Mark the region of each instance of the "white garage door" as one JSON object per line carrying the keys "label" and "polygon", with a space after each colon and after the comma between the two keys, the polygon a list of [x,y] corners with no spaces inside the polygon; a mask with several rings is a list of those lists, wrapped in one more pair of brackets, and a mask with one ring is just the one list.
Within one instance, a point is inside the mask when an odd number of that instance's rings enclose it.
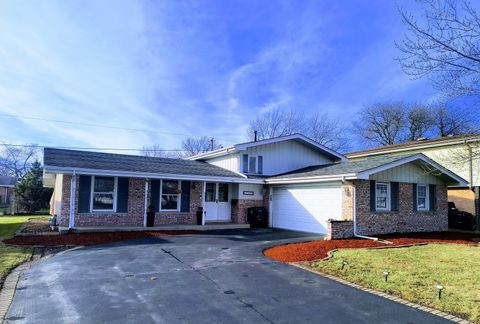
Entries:
{"label": "white garage door", "polygon": [[335,219],[341,219],[342,199],[340,184],[319,184],[306,187],[304,186],[274,187],[273,191],[272,212],[272,227],[316,233],[326,234],[327,230],[327,220],[332,218]]}

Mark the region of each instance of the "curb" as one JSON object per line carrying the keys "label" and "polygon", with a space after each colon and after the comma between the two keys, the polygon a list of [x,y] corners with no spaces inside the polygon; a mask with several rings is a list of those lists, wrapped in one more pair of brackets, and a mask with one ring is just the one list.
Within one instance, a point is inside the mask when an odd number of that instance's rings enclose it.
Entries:
{"label": "curb", "polygon": [[327,278],[333,280],[337,282],[351,287],[377,296],[382,297],[409,307],[417,309],[460,324],[469,324],[470,322],[466,320],[444,312],[442,311],[414,303],[386,293],[381,292],[352,283],[343,279],[320,272],[315,271],[305,266],[298,263],[288,263],[288,264],[304,270]]}

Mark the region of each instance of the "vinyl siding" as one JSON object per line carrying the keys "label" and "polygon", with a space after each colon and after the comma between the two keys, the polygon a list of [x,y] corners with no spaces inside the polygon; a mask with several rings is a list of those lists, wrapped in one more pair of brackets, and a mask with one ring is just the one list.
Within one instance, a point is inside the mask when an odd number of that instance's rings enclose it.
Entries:
{"label": "vinyl siding", "polygon": [[263,175],[274,175],[302,168],[308,166],[315,165],[328,164],[333,162],[331,159],[317,151],[295,141],[288,141],[275,143],[254,147],[248,148],[246,152],[241,152],[250,156],[263,156]]}
{"label": "vinyl siding", "polygon": [[231,171],[236,172],[240,172],[240,155],[238,154],[231,154],[224,156],[210,159],[205,161],[211,164]]}
{"label": "vinyl siding", "polygon": [[383,171],[370,176],[371,181],[372,180],[378,181],[393,182],[414,183],[443,185],[443,182],[438,178],[417,166],[413,164],[406,164],[400,166]]}

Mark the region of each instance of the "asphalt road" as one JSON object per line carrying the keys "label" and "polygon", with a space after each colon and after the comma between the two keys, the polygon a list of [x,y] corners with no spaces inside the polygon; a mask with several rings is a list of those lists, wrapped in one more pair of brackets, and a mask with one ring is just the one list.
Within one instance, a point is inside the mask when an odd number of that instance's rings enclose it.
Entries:
{"label": "asphalt road", "polygon": [[23,274],[19,282],[14,300],[7,315],[6,323],[228,323],[447,323],[444,319],[344,285],[304,270],[268,259],[261,254],[264,247],[285,242],[311,239],[306,234],[266,229],[258,230],[217,231],[206,234],[146,239],[72,250],[39,262]]}

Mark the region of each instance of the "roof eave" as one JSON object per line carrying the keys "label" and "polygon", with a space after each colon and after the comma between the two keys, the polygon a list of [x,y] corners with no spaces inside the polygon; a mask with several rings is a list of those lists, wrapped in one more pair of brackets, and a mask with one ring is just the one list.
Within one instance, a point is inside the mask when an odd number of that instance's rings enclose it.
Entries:
{"label": "roof eave", "polygon": [[305,183],[323,182],[334,181],[338,181],[353,180],[357,179],[357,175],[354,173],[347,174],[342,174],[325,176],[321,176],[311,177],[311,176],[291,178],[271,179],[267,179],[264,181],[268,184],[282,184]]}
{"label": "roof eave", "polygon": [[220,149],[213,151],[203,153],[199,154],[189,157],[185,158],[188,160],[202,160],[214,158],[234,153],[236,153],[236,149],[233,145],[229,147]]}
{"label": "roof eave", "polygon": [[87,168],[63,167],[44,165],[44,171],[48,173],[65,174],[70,175],[74,173],[78,175],[87,175],[110,176],[114,176],[138,178],[161,179],[172,179],[198,181],[213,181],[233,183],[250,183],[263,184],[264,180],[254,179],[249,179],[245,177],[202,176],[198,175],[173,174],[163,173],[156,173],[138,172],[115,170],[87,169]]}

